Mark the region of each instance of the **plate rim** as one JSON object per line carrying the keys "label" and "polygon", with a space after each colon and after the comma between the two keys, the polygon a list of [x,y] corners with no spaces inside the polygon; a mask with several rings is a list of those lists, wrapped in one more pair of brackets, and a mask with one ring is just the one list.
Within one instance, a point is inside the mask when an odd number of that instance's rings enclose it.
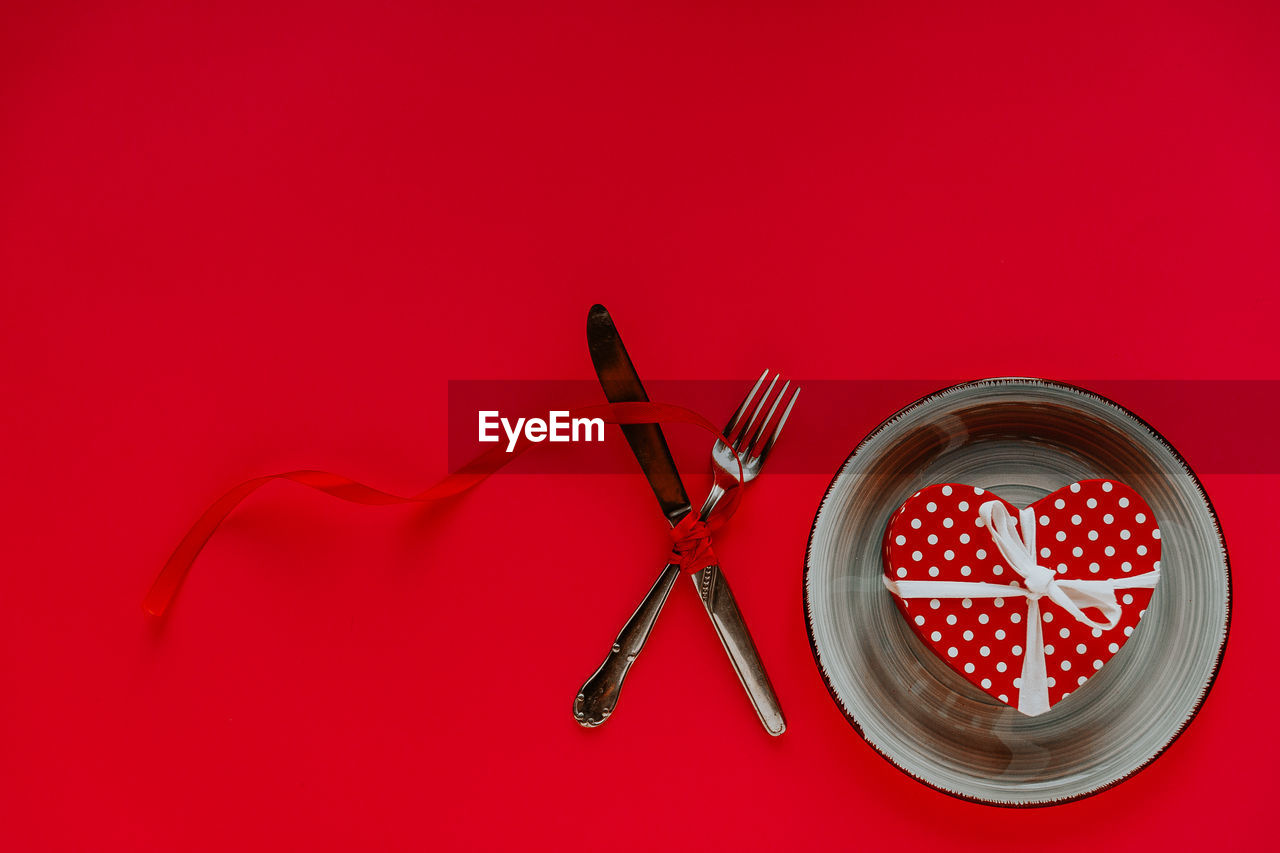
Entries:
{"label": "plate rim", "polygon": [[[1066,382],[1035,377],[1003,376],[953,383],[910,402],[882,420],[862,438],[838,468],[825,489],[814,516],[806,542],[803,571],[801,580],[806,632],[811,654],[827,691],[845,719],[867,746],[893,767],[918,783],[953,798],[986,806],[1015,809],[1045,808],[1082,800],[1098,795],[1132,778],[1150,766],[1167,752],[1198,716],[1218,678],[1229,642],[1233,612],[1233,580],[1225,534],[1217,512],[1202,482],[1186,460],[1166,438],[1148,422],[1124,406],[1097,392]],[[973,796],[948,789],[923,778],[900,764],[867,737],[860,724],[835,691],[816,644],[809,581],[811,569],[813,541],[817,526],[835,485],[865,446],[883,432],[890,424],[919,407],[945,396],[972,387],[1000,386],[1011,384],[1027,384],[1053,387],[1078,393],[1119,411],[1145,429],[1170,454],[1190,479],[1208,511],[1210,521],[1216,533],[1226,579],[1226,609],[1222,636],[1211,673],[1193,708],[1166,742],[1142,763],[1125,774],[1080,794],[1025,802],[1010,802]]]}

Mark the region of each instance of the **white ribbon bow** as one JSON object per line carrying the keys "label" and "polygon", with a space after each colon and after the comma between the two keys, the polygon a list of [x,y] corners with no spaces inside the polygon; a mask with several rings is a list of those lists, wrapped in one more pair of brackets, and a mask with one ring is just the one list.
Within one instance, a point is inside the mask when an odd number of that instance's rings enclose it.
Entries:
{"label": "white ribbon bow", "polygon": [[[1117,626],[1123,609],[1116,598],[1116,590],[1155,587],[1160,577],[1159,568],[1144,574],[1101,580],[1058,579],[1054,571],[1036,563],[1035,512],[1030,507],[1019,510],[1020,521],[1011,516],[1002,501],[992,500],[983,503],[978,510],[981,525],[988,529],[997,548],[1010,566],[1025,582],[1025,589],[1014,581],[1007,585],[983,582],[933,581],[895,581],[885,575],[882,580],[891,593],[905,599],[928,598],[995,598],[1023,596],[1028,599],[1027,628],[1017,710],[1031,717],[1049,710],[1048,682],[1039,601],[1045,595],[1081,623],[1104,632]],[[1097,608],[1106,621],[1096,621],[1085,614],[1082,608]],[[1014,529],[1021,526],[1021,537]]]}

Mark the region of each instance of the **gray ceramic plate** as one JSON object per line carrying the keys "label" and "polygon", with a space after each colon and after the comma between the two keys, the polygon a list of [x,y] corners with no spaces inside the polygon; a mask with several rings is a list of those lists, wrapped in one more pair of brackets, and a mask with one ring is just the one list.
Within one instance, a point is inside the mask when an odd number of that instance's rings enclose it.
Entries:
{"label": "gray ceramic plate", "polygon": [[[1007,378],[957,385],[917,401],[883,423],[856,448],[829,486],[810,533],[804,584],[807,626],[816,661],[832,695],[855,729],[885,758],[922,783],[962,798],[1006,806],[1045,806],[1087,796],[1125,780],[1156,758],[1188,725],[1207,695],[1224,653],[1230,618],[1230,577],[1226,547],[1213,509],[1199,481],[1175,450],[1146,423],[1108,399],[1072,386],[1040,380]],[[1151,506],[1162,532],[1162,577],[1138,630],[1115,657],[1083,686],[1042,716],[1027,717],[979,691],[934,656],[905,623],[882,583],[881,544],[890,515],[917,490],[933,483],[958,482],[983,487],[1022,507],[1067,484],[1089,478],[1111,478],[1133,486]]]}

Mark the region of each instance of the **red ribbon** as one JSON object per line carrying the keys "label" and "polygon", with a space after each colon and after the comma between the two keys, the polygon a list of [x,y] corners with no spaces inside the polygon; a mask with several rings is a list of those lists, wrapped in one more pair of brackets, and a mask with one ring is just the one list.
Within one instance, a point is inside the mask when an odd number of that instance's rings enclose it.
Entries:
{"label": "red ribbon", "polygon": [[718,560],[712,546],[712,533],[710,525],[702,521],[698,513],[690,512],[669,532],[673,542],[672,561],[678,564],[683,571],[692,573],[717,564]]}
{"label": "red ribbon", "polygon": [[[457,471],[416,495],[400,496],[371,487],[337,474],[318,470],[300,470],[258,477],[240,483],[211,504],[191,527],[169,558],[146,595],[143,605],[145,611],[156,616],[162,615],[175,597],[199,553],[226,517],[245,499],[263,485],[276,480],[288,480],[348,502],[372,506],[434,502],[461,494],[482,482],[535,444],[522,436],[510,453],[500,443]],[[701,415],[679,406],[654,403],[618,403],[583,407],[570,412],[570,417],[599,418],[611,424],[683,423],[697,426],[720,438],[720,431]],[[711,544],[711,527],[691,512],[671,531],[675,546],[673,554],[683,569],[693,571],[715,564],[716,560]],[[723,509],[717,509],[717,527],[736,510],[739,490],[733,489]],[[741,481],[741,464],[737,475]]]}

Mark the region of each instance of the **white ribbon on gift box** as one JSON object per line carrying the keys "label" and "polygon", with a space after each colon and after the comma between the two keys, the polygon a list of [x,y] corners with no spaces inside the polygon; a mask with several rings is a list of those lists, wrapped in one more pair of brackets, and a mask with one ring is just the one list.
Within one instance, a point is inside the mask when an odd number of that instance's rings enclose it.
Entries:
{"label": "white ribbon on gift box", "polygon": [[[884,583],[891,593],[904,599],[965,598],[999,598],[1023,596],[1028,599],[1027,626],[1017,710],[1032,717],[1049,710],[1048,681],[1039,600],[1044,595],[1068,612],[1080,623],[1106,632],[1119,624],[1122,608],[1116,597],[1116,590],[1155,587],[1160,577],[1159,568],[1143,574],[1100,580],[1058,579],[1054,571],[1036,563],[1036,527],[1034,510],[1029,507],[1020,511],[1020,521],[1011,516],[1002,501],[990,500],[979,506],[979,524],[988,529],[996,546],[1009,565],[1026,583],[1025,587],[984,582],[932,581],[896,581],[884,575]],[[1082,608],[1097,608],[1106,621],[1096,621],[1085,614]],[[1014,529],[1021,526],[1021,537]]]}

